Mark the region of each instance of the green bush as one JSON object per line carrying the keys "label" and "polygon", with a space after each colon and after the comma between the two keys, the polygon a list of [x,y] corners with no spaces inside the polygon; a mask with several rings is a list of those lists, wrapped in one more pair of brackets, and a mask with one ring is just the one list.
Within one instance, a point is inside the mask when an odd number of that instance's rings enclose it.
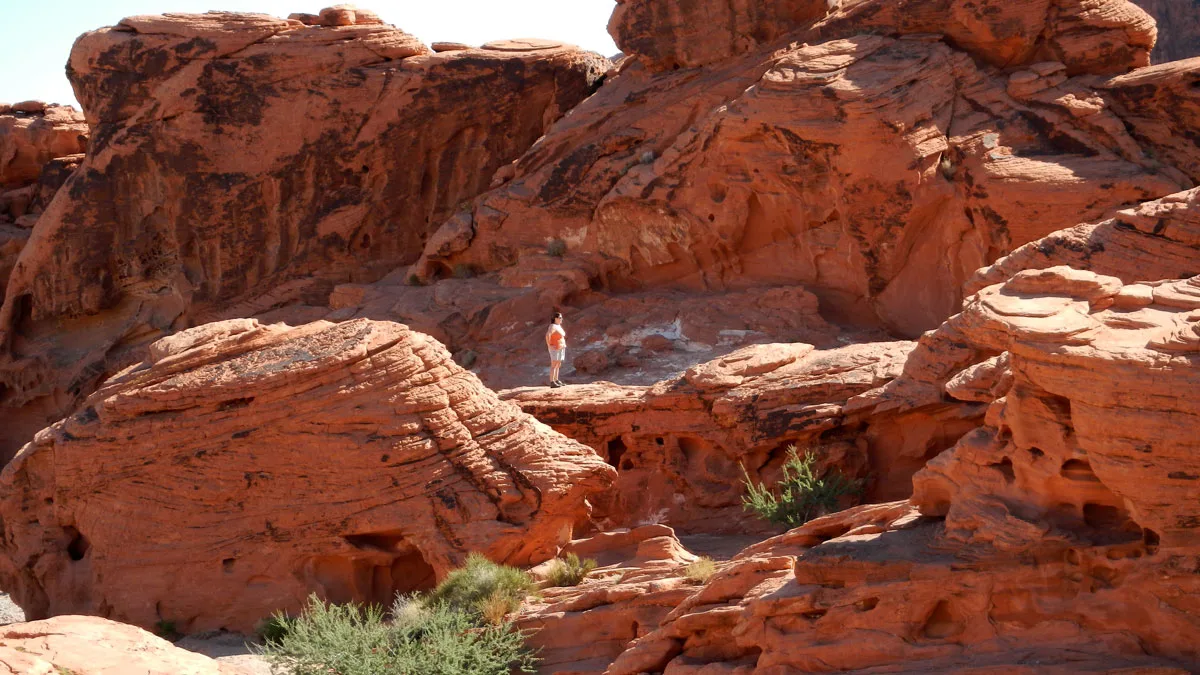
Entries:
{"label": "green bush", "polygon": [[564,240],[556,238],[548,242],[546,251],[549,256],[561,258],[567,253],[567,245]]}
{"label": "green bush", "polygon": [[516,610],[527,595],[536,588],[533,579],[522,570],[494,563],[478,553],[472,553],[468,557],[464,566],[451,572],[446,578],[429,596],[429,603],[446,605],[454,609],[466,611],[478,616],[483,613],[485,603],[490,604],[489,613],[494,613],[496,602],[507,602],[510,612]]}
{"label": "green bush", "polygon": [[473,265],[462,263],[454,264],[453,273],[454,278],[459,279],[468,279],[476,276],[476,270]]}
{"label": "green bush", "polygon": [[564,558],[555,559],[547,569],[547,579],[552,587],[560,587],[577,586],[597,566],[597,562],[592,559],[581,560],[576,553],[570,553]]}
{"label": "green bush", "polygon": [[159,620],[155,626],[155,634],[169,641],[174,642],[183,637],[177,630],[175,622],[170,620]]}
{"label": "green bush", "polygon": [[295,620],[280,611],[271,616],[259,621],[255,628],[255,632],[263,642],[278,641],[285,637],[290,630]]}
{"label": "green bush", "polygon": [[800,457],[795,446],[788,448],[788,457],[783,467],[783,478],[775,487],[774,491],[761,484],[756,485],[743,466],[744,482],[747,491],[743,498],[743,504],[745,509],[768,521],[792,528],[800,526],[816,517],[837,511],[840,499],[845,496],[861,494],[864,486],[862,480],[850,479],[837,470],[832,470],[824,477],[820,477],[814,472],[815,458],[810,452]]}
{"label": "green bush", "polygon": [[283,637],[266,641],[262,651],[274,671],[302,675],[382,675],[394,673],[409,675],[509,675],[514,672],[532,673],[536,658],[524,645],[525,636],[506,621],[496,625],[483,624],[471,613],[443,604],[412,598],[400,598],[393,610],[393,619],[389,624],[380,608],[328,604],[313,596],[304,612],[292,622]]}

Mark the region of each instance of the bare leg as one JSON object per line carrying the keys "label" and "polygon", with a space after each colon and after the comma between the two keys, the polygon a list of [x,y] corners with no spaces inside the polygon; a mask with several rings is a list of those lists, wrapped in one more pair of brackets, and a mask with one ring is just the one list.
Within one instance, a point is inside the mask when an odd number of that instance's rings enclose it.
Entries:
{"label": "bare leg", "polygon": [[553,361],[551,368],[551,381],[554,382],[558,381],[560,371],[562,362],[560,361]]}

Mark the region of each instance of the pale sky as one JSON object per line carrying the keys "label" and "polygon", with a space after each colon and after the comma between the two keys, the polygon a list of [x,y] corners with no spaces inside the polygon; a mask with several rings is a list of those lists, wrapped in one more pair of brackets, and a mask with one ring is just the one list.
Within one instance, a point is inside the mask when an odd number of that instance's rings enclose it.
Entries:
{"label": "pale sky", "polygon": [[[299,0],[89,0],[3,0],[0,17],[0,103],[34,99],[78,105],[64,71],[71,46],[78,34],[112,24],[127,16],[171,12],[202,13],[209,10],[255,11],[282,17],[294,12],[317,13],[322,7],[338,4],[333,0],[308,6]],[[385,20],[425,41],[455,41],[476,45],[496,39],[534,37],[562,40],[612,57],[618,50],[605,30],[615,0],[449,0],[431,2],[419,0],[365,0],[357,5],[375,11]]]}

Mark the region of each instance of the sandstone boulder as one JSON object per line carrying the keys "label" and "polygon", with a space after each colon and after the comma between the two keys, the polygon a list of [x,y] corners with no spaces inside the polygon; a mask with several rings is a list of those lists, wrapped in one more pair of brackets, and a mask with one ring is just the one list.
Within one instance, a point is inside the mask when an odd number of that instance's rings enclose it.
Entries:
{"label": "sandstone boulder", "polygon": [[[606,671],[612,675],[646,672],[877,671],[914,672],[1192,672],[1200,662],[1200,584],[1193,568],[1200,553],[1200,507],[1195,500],[1200,451],[1195,434],[1200,412],[1190,394],[1200,382],[1200,278],[1153,284],[1149,301],[1136,306],[1121,303],[1129,288],[1118,279],[1063,267],[1017,273],[1011,281],[982,290],[963,307],[962,335],[980,351],[1007,354],[1007,367],[996,362],[969,375],[998,383],[985,424],[916,474],[912,502],[861,508],[819,520],[749,550],[670,614],[658,630],[638,640]],[[988,374],[1000,366],[1010,375],[1003,384]]]}
{"label": "sandstone boulder", "polygon": [[67,69],[94,133],[90,154],[45,214],[10,277],[0,320],[0,404],[15,424],[0,437],[6,456],[28,438],[27,432],[65,414],[105,376],[142,357],[145,345],[166,333],[213,320],[249,316],[278,305],[301,302],[323,305],[334,283],[372,280],[418,256],[428,235],[466,200],[487,189],[492,173],[527,149],[552,122],[588,95],[609,66],[604,58],[558,43],[490,51],[434,54],[411,36],[355,10],[340,7],[317,26],[260,15],[225,13],[133,17],[78,38]]}
{"label": "sandstone boulder", "polygon": [[96,617],[84,616],[61,616],[50,619],[4,626],[0,630],[0,672],[27,675],[119,675],[125,673],[137,673],[147,675],[253,675],[254,671],[184,650],[139,628]]}
{"label": "sandstone boulder", "polygon": [[82,115],[71,106],[47,105],[36,101],[37,105],[18,105],[0,113],[0,190],[23,186],[35,182],[41,174],[43,165],[53,158],[85,152],[87,145],[88,127]]}
{"label": "sandstone boulder", "polygon": [[252,630],[258,620],[277,610],[297,611],[312,591],[334,601],[389,602],[395,593],[428,588],[474,550],[509,564],[530,565],[554,556],[570,540],[574,524],[588,522],[588,500],[611,486],[615,472],[588,448],[559,435],[485,389],[474,376],[457,367],[437,342],[402,325],[361,320],[335,324],[320,322],[296,328],[235,319],[184,331],[152,344],[148,359],[108,380],[76,414],[39,433],[0,475],[3,540],[0,544],[0,583],[33,619],[67,613],[87,613],[145,626],[172,620],[179,631]]}

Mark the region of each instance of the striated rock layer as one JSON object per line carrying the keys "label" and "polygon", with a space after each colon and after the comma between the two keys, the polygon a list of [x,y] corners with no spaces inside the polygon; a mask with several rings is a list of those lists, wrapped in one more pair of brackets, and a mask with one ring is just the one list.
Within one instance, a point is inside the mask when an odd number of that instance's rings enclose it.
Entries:
{"label": "striated rock layer", "polygon": [[557,434],[484,388],[474,376],[458,368],[435,340],[400,325],[362,320],[335,324],[320,322],[296,328],[234,319],[187,330],[152,344],[149,359],[118,374],[88,399],[80,412],[39,433],[0,474],[0,512],[3,516],[0,581],[31,618],[82,612],[145,626],[169,620],[185,633],[222,628],[244,631],[275,610],[297,611],[311,591],[333,600],[388,603],[395,593],[427,588],[474,550],[507,564],[530,565],[551,558],[571,537],[574,524],[588,522],[588,499],[612,484],[615,472],[586,447]]}
{"label": "striated rock layer", "polygon": [[10,453],[26,433],[61,416],[114,370],[140,358],[146,344],[165,333],[216,319],[249,316],[278,305],[297,302],[324,303],[334,282],[370,281],[418,257],[427,237],[459,204],[485,190],[494,171],[526,150],[556,119],[588,95],[608,67],[606,59],[557,42],[497,42],[478,49],[434,54],[411,36],[363,12],[338,15],[330,26],[258,15],[219,13],[133,17],[78,38],[67,69],[94,133],[89,155],[45,213],[10,277],[0,320],[0,403],[22,433],[5,432],[2,440]]}
{"label": "striated rock layer", "polygon": [[[638,333],[611,299],[625,296],[679,293],[716,299],[786,287],[815,295],[824,321],[912,338],[938,325],[962,304],[962,286],[975,271],[1034,239],[1081,222],[1103,220],[1123,208],[1193,187],[1200,178],[1200,149],[1191,141],[1200,107],[1200,60],[1146,68],[1155,30],[1151,18],[1128,2],[843,2],[830,9],[804,2],[692,3],[626,1],[618,5],[611,28],[629,55],[599,91],[554,126],[531,150],[497,177],[496,187],[450,218],[430,240],[416,265],[377,288],[370,306],[412,316],[414,294],[429,294],[419,312],[436,318],[454,350],[471,349],[485,378],[507,387],[510,356],[532,340],[548,305],[569,307],[568,318],[605,312],[618,340]],[[402,285],[459,277],[464,270],[475,276],[470,308],[449,294]],[[725,331],[746,330],[756,308],[751,301],[722,313]],[[594,359],[574,351],[575,369],[597,375]]]}
{"label": "striated rock layer", "polygon": [[778,479],[790,445],[815,455],[823,472],[835,468],[846,475],[865,479],[867,501],[888,501],[909,496],[912,476],[930,458],[952,445],[979,422],[984,409],[978,404],[953,402],[895,415],[873,411],[868,416],[846,413],[846,401],[885,384],[900,374],[913,342],[887,342],[819,350],[808,344],[771,344],[748,347],[688,370],[683,376],[650,386],[619,386],[604,382],[561,390],[519,389],[501,394],[561,433],[591,446],[619,471],[616,486],[610,497],[598,503],[598,514],[619,527],[648,522],[666,522],[686,532],[734,533],[774,531],[742,508],[743,475],[772,484]]}
{"label": "striated rock layer", "polygon": [[25,675],[109,675],[134,672],[144,675],[251,675],[255,672],[238,664],[220,663],[208,657],[175,647],[168,641],[135,627],[100,618],[83,616],[63,616],[45,620],[0,627],[0,672]]}
{"label": "striated rock layer", "polygon": [[1152,667],[1178,674],[1200,668],[1200,576],[1200,504],[1196,500],[1200,450],[1194,430],[1200,425],[1200,408],[1190,394],[1200,383],[1200,278],[1150,284],[1123,284],[1118,278],[1058,267],[1017,273],[1010,281],[983,289],[968,301],[958,322],[964,336],[986,359],[960,371],[947,390],[990,401],[987,422],[915,476],[912,502],[861,508],[818,521],[751,549],[668,616],[660,629],[636,641],[607,672],[614,675],[651,671],[688,673],[720,663],[720,672],[863,671],[886,666],[898,672],[979,672],[990,667],[1022,672],[1035,667],[1093,672]]}

